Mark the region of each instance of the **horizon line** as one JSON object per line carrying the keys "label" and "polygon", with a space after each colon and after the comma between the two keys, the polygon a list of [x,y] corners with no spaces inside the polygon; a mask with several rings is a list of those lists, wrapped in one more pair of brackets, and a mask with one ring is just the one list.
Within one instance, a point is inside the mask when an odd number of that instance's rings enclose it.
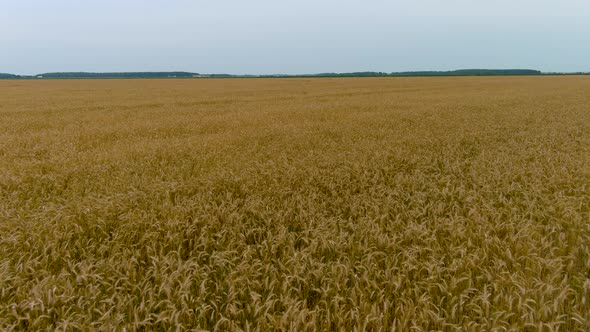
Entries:
{"label": "horizon line", "polygon": [[58,78],[76,78],[76,74],[81,76],[86,75],[90,76],[97,75],[97,78],[109,78],[105,75],[116,75],[112,78],[123,77],[126,75],[162,76],[164,78],[175,78],[179,75],[183,75],[177,78],[200,77],[273,77],[303,77],[326,76],[345,76],[349,75],[360,76],[427,76],[430,74],[437,74],[453,76],[485,75],[498,76],[503,74],[510,75],[536,75],[543,74],[547,75],[554,74],[562,75],[573,74],[590,74],[588,71],[541,71],[536,69],[524,68],[460,68],[462,69],[440,70],[419,70],[397,71],[388,72],[382,71],[370,71],[324,72],[292,74],[275,73],[273,74],[243,74],[221,73],[208,73],[179,70],[161,71],[55,71],[32,74],[17,74],[6,72],[0,72],[0,78],[44,78],[45,75],[53,75],[55,79],[57,75],[65,75]]}

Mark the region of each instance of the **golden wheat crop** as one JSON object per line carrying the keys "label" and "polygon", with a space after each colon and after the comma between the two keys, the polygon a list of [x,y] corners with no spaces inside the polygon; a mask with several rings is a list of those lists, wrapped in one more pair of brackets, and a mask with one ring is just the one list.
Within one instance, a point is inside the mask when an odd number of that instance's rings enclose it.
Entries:
{"label": "golden wheat crop", "polygon": [[590,77],[359,78],[353,79],[58,80],[0,81],[0,328],[4,330],[211,330],[486,331],[590,331]]}

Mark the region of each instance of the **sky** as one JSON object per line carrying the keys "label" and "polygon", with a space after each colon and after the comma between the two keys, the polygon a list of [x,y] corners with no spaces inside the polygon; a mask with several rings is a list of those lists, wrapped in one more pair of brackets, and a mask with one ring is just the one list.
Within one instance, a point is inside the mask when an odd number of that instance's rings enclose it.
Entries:
{"label": "sky", "polygon": [[323,0],[206,0],[0,0],[0,72],[22,74],[64,71],[116,72],[121,71],[167,71],[180,70],[202,73],[261,74],[294,74],[332,72],[375,71],[447,70],[465,68],[530,68],[547,72],[590,71],[590,0],[580,0]]}

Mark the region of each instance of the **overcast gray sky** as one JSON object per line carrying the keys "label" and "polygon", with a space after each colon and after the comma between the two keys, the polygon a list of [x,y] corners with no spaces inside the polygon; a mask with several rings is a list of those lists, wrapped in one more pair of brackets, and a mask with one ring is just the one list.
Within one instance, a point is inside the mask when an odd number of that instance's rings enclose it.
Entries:
{"label": "overcast gray sky", "polygon": [[205,73],[265,74],[370,71],[443,70],[463,68],[528,68],[546,71],[590,71],[590,0],[405,0],[401,1],[367,0],[252,0],[248,1],[218,0],[141,0],[0,0],[0,72],[27,74],[55,71],[157,71],[182,70]]}

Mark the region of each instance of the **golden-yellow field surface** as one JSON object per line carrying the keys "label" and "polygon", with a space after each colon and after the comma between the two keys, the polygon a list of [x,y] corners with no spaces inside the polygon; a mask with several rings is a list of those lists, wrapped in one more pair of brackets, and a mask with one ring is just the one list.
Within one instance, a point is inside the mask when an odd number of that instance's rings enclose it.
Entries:
{"label": "golden-yellow field surface", "polygon": [[301,330],[446,331],[479,330],[590,331],[590,76],[556,77],[367,78],[357,79],[11,80],[0,81],[0,329],[5,330],[123,330]]}

